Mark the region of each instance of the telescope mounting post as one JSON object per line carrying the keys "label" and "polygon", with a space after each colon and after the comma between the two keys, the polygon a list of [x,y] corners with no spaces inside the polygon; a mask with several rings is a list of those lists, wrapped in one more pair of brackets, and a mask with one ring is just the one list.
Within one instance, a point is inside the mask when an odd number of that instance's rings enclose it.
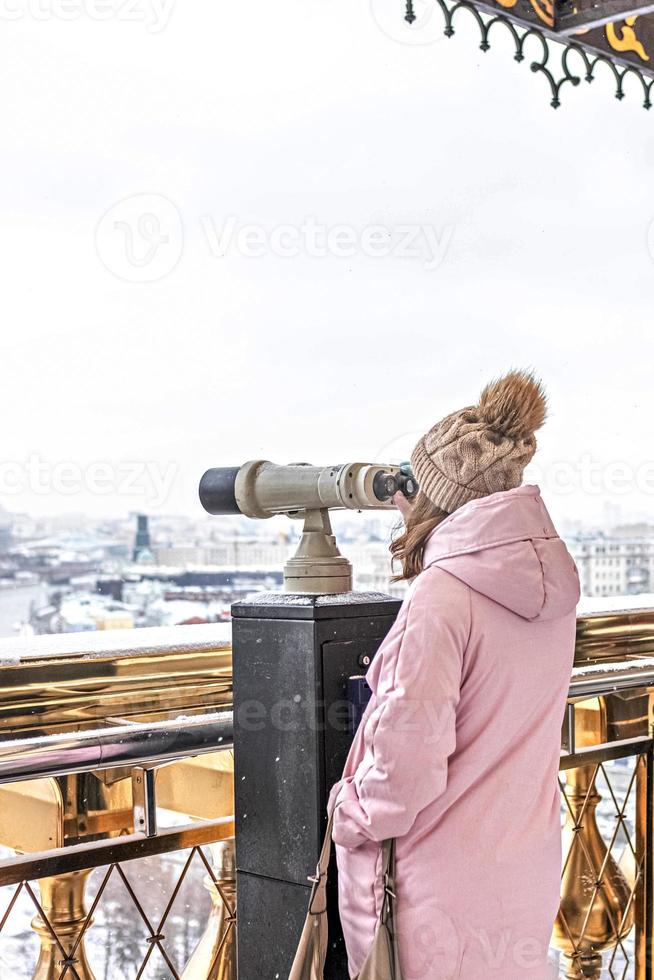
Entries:
{"label": "telescope mounting post", "polygon": [[352,566],[348,559],[341,555],[333,533],[328,508],[304,511],[304,526],[300,542],[295,553],[284,566],[284,588],[287,593],[334,594],[352,591]]}

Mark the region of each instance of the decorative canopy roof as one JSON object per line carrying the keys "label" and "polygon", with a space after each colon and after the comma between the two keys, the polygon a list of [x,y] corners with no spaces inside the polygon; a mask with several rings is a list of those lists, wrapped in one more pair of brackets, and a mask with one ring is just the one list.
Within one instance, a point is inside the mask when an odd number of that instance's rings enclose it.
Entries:
{"label": "decorative canopy roof", "polygon": [[[459,12],[464,11],[474,16],[480,29],[482,51],[489,50],[491,36],[500,25],[509,30],[515,43],[515,60],[520,62],[532,55],[531,70],[546,77],[551,87],[553,108],[560,106],[560,90],[567,84],[576,86],[582,81],[593,82],[599,66],[603,65],[613,75],[616,85],[616,98],[623,99],[629,81],[642,91],[645,109],[651,108],[651,91],[654,84],[654,0],[521,0],[434,0],[441,9],[445,22],[444,33],[450,38],[455,32],[454,22]],[[406,0],[406,20],[411,24],[415,21],[414,0]],[[560,43],[561,63],[557,66],[550,45],[552,41]]]}

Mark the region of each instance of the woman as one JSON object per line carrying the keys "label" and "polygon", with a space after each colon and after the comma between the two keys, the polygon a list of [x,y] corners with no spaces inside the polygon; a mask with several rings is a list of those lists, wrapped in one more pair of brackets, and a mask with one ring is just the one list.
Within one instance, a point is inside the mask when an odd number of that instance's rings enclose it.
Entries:
{"label": "woman", "polygon": [[373,940],[381,902],[379,841],[396,837],[396,932],[404,980],[540,980],[548,975],[547,948],[558,906],[561,860],[558,774],[561,727],[573,660],[579,583],[575,565],[554,527],[536,486],[521,486],[523,471],[537,449],[534,433],[545,420],[546,403],[541,384],[526,372],[513,372],[484,388],[478,405],[451,414],[419,440],[411,463],[421,489],[414,506],[405,512],[405,532],[391,547],[405,577],[414,580],[393,627],[367,673],[372,697],[350,751],[343,777],[330,794],[339,872],[339,905],[352,977],[357,975]]}

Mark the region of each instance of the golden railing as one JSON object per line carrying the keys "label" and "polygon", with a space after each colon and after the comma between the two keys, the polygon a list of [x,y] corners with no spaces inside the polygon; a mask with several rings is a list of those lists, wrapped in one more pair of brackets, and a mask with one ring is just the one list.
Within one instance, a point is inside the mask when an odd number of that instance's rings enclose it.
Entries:
{"label": "golden railing", "polygon": [[[6,901],[0,900],[0,977],[17,977],[14,964],[3,965],[2,941],[21,902],[33,908],[32,928],[39,940],[39,950],[20,976],[51,980],[99,980],[87,955],[86,942],[98,911],[112,888],[141,927],[142,948],[132,944],[131,976],[146,977],[156,960],[168,976],[190,980],[235,978],[235,894],[231,688],[231,649],[216,638],[216,628],[190,627],[183,630],[145,630],[1,642],[0,647],[0,843],[10,855],[0,863],[0,885]],[[211,899],[211,909],[198,945],[183,965],[175,958],[170,942],[171,911],[189,879],[200,870]],[[133,872],[134,867],[176,852],[186,852],[157,908],[150,908]],[[84,897],[89,878],[95,868],[100,876],[91,902]]]}
{"label": "golden railing", "polygon": [[579,617],[575,661],[562,737],[561,782],[564,815],[562,893],[561,905],[552,942],[563,953],[562,972],[568,979],[614,977],[651,980],[652,903],[654,883],[652,872],[653,790],[652,695],[654,691],[654,610],[636,610]]}
{"label": "golden railing", "polygon": [[[109,889],[117,889],[124,899],[124,914],[139,920],[143,942],[133,948],[129,977],[171,976],[180,980],[235,979],[235,897],[231,689],[231,651],[211,626],[0,641],[0,844],[8,855],[0,863],[0,977],[101,980],[85,949]],[[561,954],[561,974],[570,978],[615,977],[650,980],[653,894],[651,835],[654,829],[653,780],[654,609],[579,617],[576,659],[564,727],[561,768],[564,854],[561,907],[552,942]],[[183,962],[173,952],[172,911],[199,870],[212,900],[201,938]],[[3,943],[21,901],[32,907],[32,935],[39,948],[20,975],[3,970]],[[155,912],[136,881],[134,869],[176,852],[184,852]],[[196,877],[186,902],[196,902]],[[156,957],[162,972],[151,972]]]}

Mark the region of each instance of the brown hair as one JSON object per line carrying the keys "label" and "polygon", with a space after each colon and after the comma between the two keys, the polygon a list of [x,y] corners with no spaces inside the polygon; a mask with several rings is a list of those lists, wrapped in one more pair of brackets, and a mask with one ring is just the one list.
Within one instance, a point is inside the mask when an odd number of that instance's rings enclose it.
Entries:
{"label": "brown hair", "polygon": [[404,531],[391,544],[390,549],[393,562],[399,561],[402,568],[401,574],[395,575],[391,581],[395,582],[413,578],[423,570],[423,559],[426,540],[430,533],[447,517],[448,513],[437,506],[421,491],[419,491],[405,520]]}

